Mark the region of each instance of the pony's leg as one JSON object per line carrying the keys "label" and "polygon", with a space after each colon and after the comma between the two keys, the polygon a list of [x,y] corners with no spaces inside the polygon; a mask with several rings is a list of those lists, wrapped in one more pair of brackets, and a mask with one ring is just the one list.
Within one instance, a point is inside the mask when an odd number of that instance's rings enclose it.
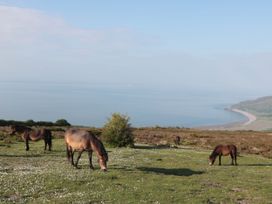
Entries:
{"label": "pony's leg", "polygon": [[52,148],[52,141],[51,138],[48,142],[49,150],[50,152]]}
{"label": "pony's leg", "polygon": [[78,168],[78,163],[81,156],[84,150],[80,151],[79,151],[77,159],[75,165],[76,168]]}
{"label": "pony's leg", "polygon": [[219,165],[221,165],[221,156],[223,155],[219,155]]}
{"label": "pony's leg", "polygon": [[75,164],[74,163],[74,152],[76,151],[72,150],[71,151],[71,163],[74,167]]}
{"label": "pony's leg", "polygon": [[47,147],[47,142],[45,137],[44,139],[44,151],[46,151]]}
{"label": "pony's leg", "polygon": [[29,141],[28,137],[25,141],[25,145],[26,151],[29,151]]}
{"label": "pony's leg", "polygon": [[47,139],[47,143],[49,148],[49,151],[51,151],[52,145],[52,135],[50,129],[47,134],[47,138],[45,139]]}
{"label": "pony's leg", "polygon": [[231,163],[231,165],[234,165],[234,161],[233,163],[234,159],[234,155],[232,151],[230,155],[232,160]]}
{"label": "pony's leg", "polygon": [[239,165],[237,163],[237,151],[236,149],[234,155],[235,165]]}
{"label": "pony's leg", "polygon": [[29,149],[29,137],[28,133],[24,132],[22,136],[22,138],[25,142],[25,148],[27,152]]}
{"label": "pony's leg", "polygon": [[90,151],[88,151],[89,160],[90,168],[94,170],[94,168],[92,162],[92,150]]}

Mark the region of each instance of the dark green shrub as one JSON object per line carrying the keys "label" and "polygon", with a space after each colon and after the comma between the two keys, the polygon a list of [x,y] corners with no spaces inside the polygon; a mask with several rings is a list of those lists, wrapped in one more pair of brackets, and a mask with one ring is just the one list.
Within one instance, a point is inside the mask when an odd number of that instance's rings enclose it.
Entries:
{"label": "dark green shrub", "polygon": [[133,147],[134,145],[134,140],[132,132],[132,129],[129,122],[129,117],[118,113],[114,113],[108,120],[108,121],[104,126],[102,133],[103,140],[110,145],[114,147],[123,147],[128,146]]}
{"label": "dark green shrub", "polygon": [[35,125],[35,121],[31,119],[29,121],[28,119],[25,123],[25,125],[30,126],[34,126]]}
{"label": "dark green shrub", "polygon": [[55,124],[57,126],[71,126],[71,124],[67,122],[68,121],[64,119],[60,119],[56,121]]}

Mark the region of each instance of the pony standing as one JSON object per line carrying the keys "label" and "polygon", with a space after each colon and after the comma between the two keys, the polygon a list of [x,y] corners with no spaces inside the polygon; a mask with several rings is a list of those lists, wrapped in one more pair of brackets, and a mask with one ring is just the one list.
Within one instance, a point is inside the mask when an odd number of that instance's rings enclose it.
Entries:
{"label": "pony standing", "polygon": [[[100,166],[101,170],[106,171],[107,169],[108,154],[107,153],[102,142],[90,132],[84,130],[74,129],[70,129],[65,132],[65,133],[64,137],[66,145],[67,155],[68,161],[72,163],[71,164],[77,168],[78,168],[78,163],[82,153],[87,150],[89,157],[90,169],[94,169],[93,165],[92,164],[92,155],[93,151],[95,152],[98,158],[98,162]],[[74,164],[74,155],[75,151],[78,151],[78,156],[76,161]]]}
{"label": "pony standing", "polygon": [[47,146],[48,146],[48,150],[51,151],[52,143],[52,135],[50,130],[44,128],[35,130],[29,127],[18,125],[12,125],[11,127],[11,131],[10,135],[12,135],[17,134],[15,133],[21,134],[22,139],[24,140],[25,144],[26,151],[30,150],[29,149],[29,141],[38,141],[42,139],[44,140],[44,145],[45,143],[44,150],[47,150]]}
{"label": "pony standing", "polygon": [[234,145],[219,145],[215,147],[215,148],[209,157],[209,164],[212,165],[213,165],[215,161],[217,156],[219,156],[219,165],[221,165],[221,156],[225,156],[230,155],[232,160],[231,165],[234,165],[234,161],[235,161],[235,165],[237,165],[237,147]]}

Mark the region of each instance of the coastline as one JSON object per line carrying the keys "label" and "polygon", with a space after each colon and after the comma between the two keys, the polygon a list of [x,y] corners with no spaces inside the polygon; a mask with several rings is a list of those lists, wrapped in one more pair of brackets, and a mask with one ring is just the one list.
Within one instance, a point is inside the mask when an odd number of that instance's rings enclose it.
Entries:
{"label": "coastline", "polygon": [[224,110],[234,112],[242,115],[246,118],[244,119],[246,120],[240,121],[229,123],[218,125],[211,125],[198,127],[195,129],[213,130],[234,130],[245,129],[251,124],[258,119],[257,118],[254,114],[235,108],[227,108]]}
{"label": "coastline", "polygon": [[241,114],[247,118],[247,121],[240,125],[245,126],[246,126],[257,120],[257,117],[251,113],[238,109],[234,108],[232,109],[230,109],[230,111],[235,112]]}

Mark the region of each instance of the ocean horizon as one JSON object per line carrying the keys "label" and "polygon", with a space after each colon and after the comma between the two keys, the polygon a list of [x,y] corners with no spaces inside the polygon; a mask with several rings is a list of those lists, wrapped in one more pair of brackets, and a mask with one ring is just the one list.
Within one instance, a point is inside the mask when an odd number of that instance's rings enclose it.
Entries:
{"label": "ocean horizon", "polygon": [[173,127],[194,127],[226,124],[236,122],[245,121],[246,117],[240,114],[225,110],[235,103],[255,97],[249,94],[229,93],[224,93],[217,91],[200,91],[184,89],[168,90],[167,89],[151,88],[147,89],[129,85],[125,87],[108,85],[98,85],[87,83],[75,83],[31,82],[1,82],[0,91],[1,96],[0,107],[0,119],[11,120],[27,120],[32,119],[36,121],[55,121],[58,119],[64,118],[73,125],[79,125],[97,127],[101,127],[105,124],[112,113],[117,112],[129,116],[132,127],[148,127],[152,126]]}

